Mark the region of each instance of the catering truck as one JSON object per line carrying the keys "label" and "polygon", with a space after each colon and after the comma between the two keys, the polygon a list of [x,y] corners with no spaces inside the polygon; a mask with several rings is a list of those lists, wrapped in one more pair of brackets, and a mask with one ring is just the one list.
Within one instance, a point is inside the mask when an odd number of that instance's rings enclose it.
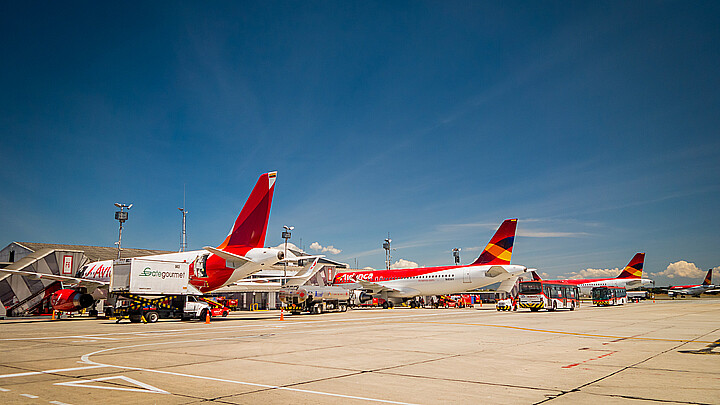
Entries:
{"label": "catering truck", "polygon": [[189,264],[184,262],[167,261],[141,258],[115,259],[109,290],[115,304],[106,310],[106,315],[116,318],[117,322],[126,318],[133,322],[139,322],[143,321],[153,323],[162,318],[178,318],[183,320],[196,319],[203,319],[212,312],[210,305],[198,298],[203,294],[189,283]]}

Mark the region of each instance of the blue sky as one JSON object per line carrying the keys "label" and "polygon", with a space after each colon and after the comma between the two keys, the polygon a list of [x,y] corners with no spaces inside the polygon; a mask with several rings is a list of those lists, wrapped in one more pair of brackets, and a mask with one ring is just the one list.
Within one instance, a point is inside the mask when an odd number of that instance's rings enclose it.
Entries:
{"label": "blue sky", "polygon": [[220,244],[261,172],[279,171],[266,244],[281,244],[282,225],[295,225],[292,242],[309,248],[312,242],[342,250],[330,258],[364,266],[383,267],[382,240],[390,233],[395,249],[392,257],[426,265],[450,264],[452,247],[461,247],[463,263],[475,258],[504,218],[520,218],[513,260],[557,277],[623,267],[637,250],[647,252],[645,268],[662,284],[696,280],[676,277],[671,263],[691,274],[720,265],[720,162],[720,78],[720,4],[713,2],[348,2],[164,2],[111,4],[81,1],[66,3],[29,1],[0,4],[0,148],[2,155],[0,206],[0,246],[15,240],[112,246],[118,235],[113,202],[134,203],[123,236],[124,246],[174,250],[179,248],[183,185],[187,186],[188,241],[191,248]]}

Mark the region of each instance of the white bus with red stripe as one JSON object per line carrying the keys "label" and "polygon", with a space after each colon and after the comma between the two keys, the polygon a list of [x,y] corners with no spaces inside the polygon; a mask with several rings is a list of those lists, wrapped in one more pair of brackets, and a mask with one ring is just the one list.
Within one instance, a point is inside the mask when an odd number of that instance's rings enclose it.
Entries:
{"label": "white bus with red stripe", "polygon": [[544,308],[549,311],[553,311],[557,309],[567,309],[574,310],[580,306],[580,290],[578,286],[539,280],[533,281],[521,281],[518,298],[518,306],[521,308],[528,308],[534,312]]}

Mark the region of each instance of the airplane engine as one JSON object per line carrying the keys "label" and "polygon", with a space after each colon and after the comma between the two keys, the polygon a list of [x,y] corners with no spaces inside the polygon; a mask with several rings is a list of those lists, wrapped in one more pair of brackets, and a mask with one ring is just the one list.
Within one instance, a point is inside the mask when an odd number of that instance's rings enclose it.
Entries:
{"label": "airplane engine", "polygon": [[79,311],[80,310],[91,306],[95,301],[92,295],[83,293],[70,289],[60,289],[51,295],[50,302],[54,310],[69,312]]}
{"label": "airplane engine", "polygon": [[363,291],[355,290],[352,291],[351,300],[356,304],[361,304],[372,300],[373,298],[372,296]]}

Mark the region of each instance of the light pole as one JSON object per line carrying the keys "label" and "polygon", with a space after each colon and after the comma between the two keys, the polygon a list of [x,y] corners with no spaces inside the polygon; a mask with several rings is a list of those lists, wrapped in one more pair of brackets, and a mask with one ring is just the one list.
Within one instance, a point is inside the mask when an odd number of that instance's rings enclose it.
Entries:
{"label": "light pole", "polygon": [[455,265],[459,265],[460,261],[460,252],[461,248],[454,248],[453,247],[452,252],[454,259]]}
{"label": "light pole", "polygon": [[180,251],[183,252],[187,249],[186,234],[186,214],[189,212],[182,208],[178,208],[182,213],[182,233]]}
{"label": "light pole", "polygon": [[123,210],[126,208],[129,211],[133,204],[128,205],[121,203],[115,203],[113,204],[121,210],[115,212],[115,219],[119,221],[120,224],[119,229],[119,239],[117,243],[118,247],[118,254],[117,258],[120,259],[121,253],[121,245],[123,224],[128,218],[128,212]]}
{"label": "light pole", "polygon": [[[291,232],[294,228],[295,227],[291,226],[284,225],[283,228],[285,229],[282,233],[282,237],[285,241],[284,254],[283,259],[287,259],[287,243],[288,241],[291,237]],[[286,271],[287,261],[284,261],[283,264],[284,272],[283,279],[283,283],[284,285],[286,275]]]}
{"label": "light pole", "polygon": [[386,269],[388,270],[390,269],[391,255],[390,257],[391,243],[392,241],[389,237],[384,240],[383,245],[383,249],[385,249],[386,253]]}

